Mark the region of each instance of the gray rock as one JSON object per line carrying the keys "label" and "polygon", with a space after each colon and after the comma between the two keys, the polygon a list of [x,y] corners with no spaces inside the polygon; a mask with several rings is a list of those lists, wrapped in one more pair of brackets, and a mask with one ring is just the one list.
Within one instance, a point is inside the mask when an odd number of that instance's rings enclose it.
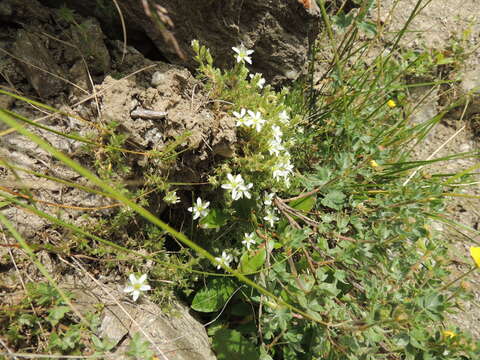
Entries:
{"label": "gray rock", "polygon": [[65,79],[65,75],[59,65],[53,60],[44,44],[43,39],[36,35],[25,30],[19,30],[17,36],[16,40],[13,46],[13,53],[19,60],[19,65],[23,70],[28,81],[40,97],[44,98],[56,95],[65,89],[66,85]]}
{"label": "gray rock", "polygon": [[476,65],[478,66],[468,70],[463,74],[462,80],[460,86],[461,92],[469,98],[469,102],[468,107],[465,114],[467,117],[471,115],[476,113],[480,113],[480,66]]}
{"label": "gray rock", "polygon": [[[194,0],[161,0],[156,2],[166,9],[175,27],[173,34],[180,48],[187,56],[187,66],[194,69],[197,65],[192,59],[191,41],[196,38],[210,49],[217,65],[223,67],[232,65],[234,61],[231,47],[244,43],[249,49],[254,49],[252,71],[262,73],[269,83],[279,83],[298,76],[306,62],[309,43],[317,33],[317,17],[309,13],[298,1],[272,0],[259,1],[255,0],[230,0],[216,1]],[[174,47],[169,44],[144,13],[143,9],[134,1],[122,0],[128,16],[135,17],[147,34],[171,62],[185,64],[178,56]]]}
{"label": "gray rock", "polygon": [[[188,307],[177,302],[174,315],[167,315],[155,304],[148,302],[133,305],[127,304],[122,305],[141,328],[156,342],[156,346],[166,355],[169,360],[212,360],[216,359],[210,348],[209,338],[204,327],[190,315]],[[139,329],[119,306],[113,305],[105,308],[100,331],[101,337],[107,337],[118,343],[126,334],[133,336]],[[120,360],[127,359],[123,354],[129,346],[126,340],[116,351],[116,359]],[[151,347],[154,352],[155,347]]]}
{"label": "gray rock", "polygon": [[104,74],[109,71],[111,63],[111,59],[103,39],[105,37],[100,26],[100,25],[96,19],[89,18],[77,26],[71,26],[70,31],[70,37],[75,47],[67,47],[65,50],[65,57],[72,62],[78,60],[83,56],[85,61],[88,65],[89,72],[94,75]]}
{"label": "gray rock", "polygon": [[[118,284],[121,279],[105,278],[101,281],[94,282],[88,277],[77,275],[66,275],[61,282],[66,290],[70,291],[74,296],[74,305],[80,313],[96,312],[99,304],[103,304],[100,325],[96,334],[103,339],[109,338],[116,345],[110,358],[117,360],[130,360],[125,354],[130,343],[131,337],[138,332],[144,340],[155,342],[149,347],[155,352],[158,359],[165,360],[215,360],[216,358],[211,349],[209,340],[205,327],[190,315],[188,307],[173,299],[168,314],[157,305],[149,301],[147,296],[141,296],[135,304],[123,291],[124,283]],[[167,357],[162,357],[158,349]]]}
{"label": "gray rock", "polygon": [[[227,67],[234,65],[232,47],[243,43],[249,48],[254,50],[252,72],[262,73],[269,83],[276,84],[297,78],[306,65],[308,48],[318,33],[319,19],[318,8],[306,9],[297,0],[220,0],[158,0],[154,2],[165,10],[174,27],[162,33],[146,14],[140,2],[136,0],[119,0],[127,27],[128,36],[140,45],[142,32],[146,34],[160,52],[172,63],[185,66],[192,70],[198,66],[192,58],[191,41],[195,38],[211,50],[216,66]],[[78,1],[74,0],[65,0],[67,6],[90,17],[97,1],[93,0]],[[117,35],[120,39],[121,29],[118,25],[118,16],[114,10],[109,17],[97,17],[105,27],[112,28],[112,22],[117,22]],[[185,55],[184,59],[178,56],[179,51]],[[172,45],[175,40],[179,47]]]}

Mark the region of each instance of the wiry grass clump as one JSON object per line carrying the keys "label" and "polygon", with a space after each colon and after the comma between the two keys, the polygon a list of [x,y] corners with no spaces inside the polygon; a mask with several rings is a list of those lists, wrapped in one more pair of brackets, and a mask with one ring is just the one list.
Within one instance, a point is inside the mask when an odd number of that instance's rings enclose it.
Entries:
{"label": "wiry grass clump", "polygon": [[[161,267],[151,269],[147,279],[155,292],[155,282],[176,275],[177,290],[183,289],[193,310],[204,313],[218,358],[281,359],[477,359],[480,353],[480,347],[466,334],[444,322],[447,313],[456,311],[458,301],[471,297],[449,274],[448,242],[432,226],[432,222],[444,219],[445,200],[454,195],[451,185],[465,183],[470,173],[438,175],[428,173],[428,164],[456,157],[425,161],[411,160],[411,152],[454,104],[427,122],[415,125],[410,124],[409,86],[404,79],[426,64],[424,56],[403,55],[397,45],[407,26],[399,33],[389,51],[368,58],[375,41],[361,42],[358,35],[366,33],[375,40],[376,25],[366,20],[366,13],[372,2],[360,6],[356,16],[336,14],[335,23],[346,30],[338,46],[329,17],[320,2],[330,44],[335,51],[318,84],[314,83],[314,63],[310,74],[289,88],[277,90],[266,84],[261,74],[249,74],[250,51],[242,45],[232,48],[237,64],[230,70],[216,69],[208,49],[196,41],[192,43],[199,66],[198,76],[213,98],[212,109],[229,114],[236,120],[238,140],[235,156],[211,169],[207,186],[192,194],[192,204],[185,204],[184,209],[192,219],[190,231],[179,232],[147,210],[148,188],[135,194],[125,186],[114,187],[110,184],[119,154],[123,154],[122,141],[106,145],[112,165],[99,164],[96,174],[79,165],[21,125],[22,118],[1,109],[0,119],[76,171],[93,185],[89,190],[117,200],[123,206],[116,216],[87,231],[53,217],[2,191],[3,203],[25,208],[72,232],[90,256],[144,250],[124,259],[130,267],[143,272],[142,262],[147,259]],[[50,315],[43,331],[51,332],[59,321],[64,321],[61,335],[50,341],[50,350],[65,353],[81,353],[93,348],[108,354],[110,343],[96,337],[92,318],[72,311],[71,300],[51,278],[11,222],[0,216],[5,229],[32,258],[51,284],[39,286],[30,298],[32,307],[47,306]],[[7,346],[21,350],[15,338],[25,333],[24,306],[8,318]],[[111,238],[138,220],[140,215],[146,222],[136,229],[139,234],[120,246],[101,237]],[[136,335],[129,353],[132,357],[152,359],[154,354],[140,337]],[[158,254],[168,233],[183,246],[180,255],[174,257]],[[167,205],[177,203],[176,193],[166,179],[156,179],[155,183],[167,196]],[[150,287],[132,277],[130,292],[137,290],[136,298]],[[70,334],[80,329],[90,339],[67,345]],[[480,262],[474,249],[475,267]],[[457,157],[478,156],[470,152]],[[422,4],[419,0],[411,19]],[[432,79],[431,85],[446,83]]]}

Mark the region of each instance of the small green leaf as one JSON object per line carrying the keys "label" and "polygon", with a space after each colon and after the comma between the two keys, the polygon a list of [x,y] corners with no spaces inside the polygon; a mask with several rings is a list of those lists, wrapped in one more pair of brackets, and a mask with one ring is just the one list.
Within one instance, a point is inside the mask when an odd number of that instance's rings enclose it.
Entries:
{"label": "small green leaf", "polygon": [[153,358],[154,352],[150,348],[150,343],[142,338],[139,333],[135,333],[132,338],[127,351],[125,354],[134,359],[142,359],[149,360]]}
{"label": "small green leaf", "polygon": [[240,271],[243,273],[252,273],[256,271],[261,268],[264,263],[266,259],[266,251],[264,247],[256,252],[253,256],[250,253],[246,252],[243,254],[240,260]]}
{"label": "small green leaf", "polygon": [[375,23],[366,21],[362,21],[357,23],[358,28],[368,34],[373,36],[377,34],[376,25]]}
{"label": "small green leaf", "polygon": [[292,201],[289,205],[291,207],[297,210],[300,210],[305,212],[309,212],[314,206],[316,202],[316,195],[312,195],[307,197]]}
{"label": "small green leaf", "polygon": [[219,228],[225,224],[228,218],[228,214],[220,210],[216,209],[211,209],[213,210],[209,211],[208,215],[205,217],[200,221],[200,225],[202,228],[209,229]]}
{"label": "small green leaf", "polygon": [[323,199],[322,198],[321,204],[327,207],[331,208],[335,210],[341,210],[346,196],[341,191],[335,190],[331,190],[333,191],[328,192]]}
{"label": "small green leaf", "polygon": [[191,308],[195,310],[201,312],[214,312],[220,310],[235,290],[234,283],[230,279],[226,278],[213,278],[208,282],[206,287],[197,292],[192,302]]}
{"label": "small green leaf", "polygon": [[342,29],[344,29],[351,25],[352,23],[353,18],[353,14],[350,13],[347,15],[343,13],[341,13],[332,17],[333,23],[337,26]]}
{"label": "small green leaf", "polygon": [[47,319],[53,327],[54,326],[58,324],[58,323],[65,315],[67,313],[71,310],[68,306],[56,306],[50,310]]}
{"label": "small green leaf", "polygon": [[220,329],[214,334],[212,346],[217,356],[217,360],[255,360],[259,359],[259,352],[252,342],[241,335],[241,333],[235,330],[224,329]]}
{"label": "small green leaf", "polygon": [[111,351],[109,350],[113,349],[116,344],[116,342],[111,339],[107,337],[106,337],[102,339],[99,338],[95,335],[93,333],[91,338],[94,346],[94,347],[97,351],[106,352]]}

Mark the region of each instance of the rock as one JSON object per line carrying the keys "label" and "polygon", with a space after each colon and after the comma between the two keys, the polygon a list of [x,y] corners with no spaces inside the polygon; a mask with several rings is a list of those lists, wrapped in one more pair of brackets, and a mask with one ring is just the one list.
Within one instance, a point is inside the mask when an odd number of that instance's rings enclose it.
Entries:
{"label": "rock", "polygon": [[19,60],[19,65],[23,70],[28,81],[40,97],[44,98],[56,95],[65,89],[66,85],[65,79],[65,75],[59,65],[53,60],[44,44],[43,39],[36,35],[25,30],[19,30],[13,48],[13,53]]}
{"label": "rock", "polygon": [[232,47],[244,43],[246,47],[254,50],[252,72],[260,72],[271,83],[275,84],[298,77],[306,62],[309,43],[317,33],[318,17],[309,13],[298,1],[272,0],[259,1],[255,0],[230,0],[216,1],[194,0],[162,0],[155,2],[164,8],[174,25],[173,33],[181,51],[187,55],[186,63],[179,58],[175,50],[155,27],[136,1],[123,0],[126,16],[136,20],[168,60],[178,64],[186,65],[192,70],[198,65],[192,60],[191,40],[197,39],[211,50],[217,66],[223,67],[232,66],[234,62]]}
{"label": "rock", "polygon": [[101,338],[108,338],[116,344],[115,351],[111,358],[118,360],[130,360],[124,354],[128,347],[131,337],[138,332],[145,340],[145,335],[140,331],[139,326],[155,343],[150,349],[156,353],[158,359],[164,360],[157,350],[160,349],[166,356],[168,360],[216,360],[215,356],[211,351],[209,339],[204,326],[189,314],[189,308],[178,301],[172,299],[171,309],[167,314],[157,305],[149,301],[147,297],[141,296],[134,304],[123,292],[123,284],[118,285],[118,280],[104,278],[101,284],[99,280],[95,283],[87,277],[67,275],[60,283],[64,284],[64,288],[73,294],[75,307],[83,314],[90,312],[96,312],[99,303],[104,304],[100,324],[97,335]]}
{"label": "rock", "polygon": [[[100,332],[101,337],[108,337],[118,344],[125,335],[132,336],[140,330],[131,320],[130,315],[135,321],[156,343],[160,350],[166,354],[169,360],[212,360],[216,359],[210,348],[209,338],[204,327],[190,315],[188,307],[179,303],[174,304],[174,314],[170,315],[165,314],[158,306],[150,302],[144,301],[137,304],[121,304],[130,316],[128,316],[118,305],[110,305],[104,309]],[[128,347],[129,341],[125,341],[115,352],[115,359],[122,360],[127,358],[123,354]],[[150,348],[155,352],[155,346]],[[164,359],[158,354],[159,358]]]}
{"label": "rock", "polygon": [[[185,66],[192,70],[198,66],[192,58],[191,41],[195,38],[210,49],[215,60],[215,65],[221,67],[231,67],[234,63],[232,47],[243,43],[249,48],[254,50],[252,72],[261,72],[268,82],[274,85],[297,78],[306,65],[308,48],[318,33],[319,19],[318,10],[313,7],[308,10],[297,0],[224,0],[220,1],[206,0],[158,0],[154,2],[165,10],[168,17],[174,25],[171,33],[161,33],[151,19],[146,14],[140,2],[136,0],[119,0],[127,27],[127,33],[140,47],[142,43],[139,33],[144,32],[162,54],[172,63]],[[97,0],[78,1],[74,0],[65,0],[66,6],[88,16],[92,16],[92,9],[96,8]],[[106,33],[110,33],[112,27],[111,23],[116,21],[117,37],[121,38],[121,29],[118,23],[118,16],[114,10],[109,16],[97,16],[104,26]],[[172,44],[172,38],[179,44],[177,50]],[[185,54],[185,59],[179,58],[179,51]]]}
{"label": "rock", "polygon": [[[120,126],[119,130],[123,131],[128,137],[129,141],[147,149],[151,148],[161,151],[167,142],[188,134],[183,141],[194,153],[184,155],[191,156],[190,161],[183,161],[190,169],[194,169],[196,164],[211,157],[213,148],[215,154],[225,157],[233,156],[236,137],[235,119],[225,114],[216,116],[213,112],[204,106],[204,94],[199,90],[195,90],[197,82],[188,70],[167,64],[157,63],[157,69],[148,80],[147,84],[139,82],[138,79],[132,78],[117,80],[107,76],[102,84],[96,87],[99,94],[101,112],[106,120],[115,120]],[[150,87],[151,82],[156,86]]]}
{"label": "rock", "polygon": [[[468,107],[466,110],[465,116],[468,117],[473,114],[480,113],[480,66],[476,65],[478,66],[468,70],[463,74],[462,79],[460,86],[461,92],[468,97],[469,101]],[[463,106],[461,110],[463,111]]]}
{"label": "rock", "polygon": [[109,71],[111,64],[110,56],[103,40],[104,39],[104,35],[97,20],[95,19],[89,18],[77,26],[70,26],[70,40],[75,46],[74,48],[70,47],[66,47],[65,57],[72,62],[79,60],[83,56],[85,61],[88,65],[89,72],[93,75],[105,74]]}

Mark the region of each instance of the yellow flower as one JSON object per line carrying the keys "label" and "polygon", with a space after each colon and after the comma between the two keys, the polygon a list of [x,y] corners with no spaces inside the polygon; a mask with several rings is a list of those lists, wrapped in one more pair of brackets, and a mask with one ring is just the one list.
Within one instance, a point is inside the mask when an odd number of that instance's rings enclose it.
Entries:
{"label": "yellow flower", "polygon": [[390,100],[387,102],[387,106],[391,108],[397,107],[396,106],[396,104],[394,100]]}
{"label": "yellow flower", "polygon": [[470,252],[471,256],[475,262],[477,267],[480,268],[480,247],[470,247]]}
{"label": "yellow flower", "polygon": [[379,165],[375,160],[371,160],[370,162],[370,166],[374,168],[378,168],[379,166]]}
{"label": "yellow flower", "polygon": [[442,330],[442,334],[444,338],[445,339],[451,339],[455,337],[457,335],[452,331],[448,330],[444,330],[443,332]]}

